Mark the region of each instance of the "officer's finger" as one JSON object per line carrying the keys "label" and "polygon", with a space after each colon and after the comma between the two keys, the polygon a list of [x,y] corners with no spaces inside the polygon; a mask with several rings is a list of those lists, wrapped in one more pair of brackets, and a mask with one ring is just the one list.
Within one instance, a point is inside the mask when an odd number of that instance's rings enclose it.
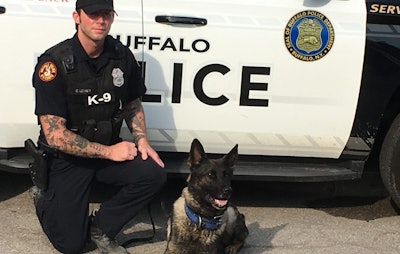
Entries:
{"label": "officer's finger", "polygon": [[136,147],[135,143],[131,142],[128,142],[128,145],[129,149],[136,149]]}
{"label": "officer's finger", "polygon": [[148,158],[148,153],[146,152],[141,152],[141,156],[143,160],[147,160]]}
{"label": "officer's finger", "polygon": [[164,168],[165,165],[164,164],[162,160],[157,156],[159,158],[154,161],[161,167]]}
{"label": "officer's finger", "polygon": [[130,142],[128,148],[128,153],[131,154],[135,155],[135,157],[137,153],[137,149],[135,145],[135,144]]}
{"label": "officer's finger", "polygon": [[158,156],[157,151],[156,153],[153,149],[151,153],[149,153],[150,157],[161,167],[164,168],[164,164],[160,157]]}

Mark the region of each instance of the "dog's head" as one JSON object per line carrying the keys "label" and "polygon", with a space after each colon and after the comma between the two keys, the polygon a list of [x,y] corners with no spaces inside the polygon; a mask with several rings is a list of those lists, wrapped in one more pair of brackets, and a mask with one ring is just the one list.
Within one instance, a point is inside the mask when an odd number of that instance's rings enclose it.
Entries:
{"label": "dog's head", "polygon": [[187,180],[189,192],[202,208],[216,209],[220,211],[225,210],[232,193],[231,180],[233,173],[233,167],[238,158],[238,145],[235,145],[229,153],[222,157],[217,159],[209,159],[206,154],[202,145],[197,139],[194,139],[192,143],[188,160],[188,164],[191,172]]}

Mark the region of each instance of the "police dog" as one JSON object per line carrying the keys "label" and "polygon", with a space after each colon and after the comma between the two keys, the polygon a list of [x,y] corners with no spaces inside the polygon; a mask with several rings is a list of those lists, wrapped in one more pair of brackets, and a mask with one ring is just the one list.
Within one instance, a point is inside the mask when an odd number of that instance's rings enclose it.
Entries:
{"label": "police dog", "polygon": [[171,215],[168,220],[167,233],[167,243],[166,254],[197,254],[201,253],[214,254],[227,253],[231,254],[238,253],[244,244],[245,240],[248,235],[248,230],[245,223],[244,215],[240,213],[236,207],[229,204],[229,200],[232,193],[231,182],[231,178],[233,174],[233,167],[237,160],[238,156],[238,144],[226,155],[218,159],[208,159],[202,146],[198,139],[194,139],[192,143],[187,165],[190,167],[190,173],[187,179],[187,187],[184,188],[180,197],[174,202]]}

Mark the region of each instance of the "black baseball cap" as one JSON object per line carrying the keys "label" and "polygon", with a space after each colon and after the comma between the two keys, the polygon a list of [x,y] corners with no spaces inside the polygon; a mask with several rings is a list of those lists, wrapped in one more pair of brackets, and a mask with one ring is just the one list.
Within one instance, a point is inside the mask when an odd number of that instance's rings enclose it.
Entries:
{"label": "black baseball cap", "polygon": [[114,10],[113,1],[114,0],[77,0],[76,3],[76,10],[83,9],[85,13],[90,14],[94,13],[101,10],[107,10],[115,12]]}

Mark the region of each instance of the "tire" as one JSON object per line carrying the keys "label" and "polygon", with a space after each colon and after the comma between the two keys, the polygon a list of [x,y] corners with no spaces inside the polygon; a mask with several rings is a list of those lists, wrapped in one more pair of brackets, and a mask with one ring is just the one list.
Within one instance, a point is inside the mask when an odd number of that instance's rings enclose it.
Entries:
{"label": "tire", "polygon": [[391,125],[384,139],[380,153],[379,158],[379,165],[382,181],[390,195],[395,205],[400,209],[400,113],[394,120]]}

